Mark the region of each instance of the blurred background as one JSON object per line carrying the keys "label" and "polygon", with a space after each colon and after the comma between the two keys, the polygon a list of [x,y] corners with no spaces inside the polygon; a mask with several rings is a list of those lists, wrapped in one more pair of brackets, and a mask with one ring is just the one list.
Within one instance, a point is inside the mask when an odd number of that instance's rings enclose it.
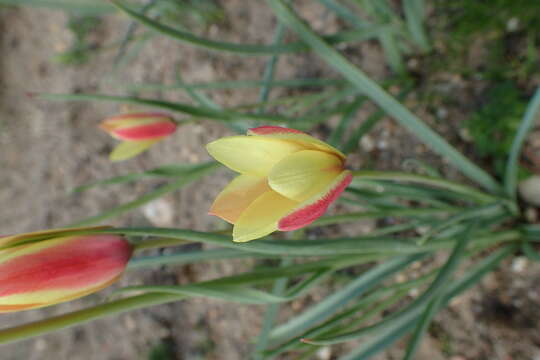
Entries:
{"label": "blurred background", "polygon": [[[176,163],[196,163],[210,159],[203,146],[211,140],[232,133],[235,128],[205,120],[183,125],[176,133],[136,159],[112,164],[107,157],[116,142],[96,127],[102,119],[119,113],[147,109],[139,105],[103,101],[83,102],[50,101],[39,98],[36,93],[88,93],[127,95],[192,103],[203,100],[221,107],[247,111],[287,112],[288,116],[314,117],[325,110],[328,116],[310,126],[309,131],[324,140],[340,118],[331,110],[350,99],[342,79],[313,54],[304,52],[259,56],[212,51],[160,35],[131,20],[105,1],[0,0],[0,235],[65,226],[133,200],[165,184],[167,179],[151,178],[127,184],[94,187],[83,192],[72,192],[76,187],[105,178]],[[346,39],[337,46],[350,60],[404,101],[405,105],[466,154],[498,177],[530,95],[540,83],[540,4],[534,0],[425,0],[424,17],[412,21],[403,1],[294,0],[295,9],[321,35],[365,27],[347,16],[352,9],[372,26],[365,33],[388,26],[400,27],[405,32],[383,31],[363,39]],[[198,299],[140,310],[15,344],[2,346],[0,359],[152,359],[247,359],[265,308]],[[484,279],[480,285],[455,300],[434,319],[418,356],[418,360],[540,359],[540,266],[518,256]],[[234,43],[267,44],[296,41],[295,35],[281,28],[264,1],[230,0],[150,0],[130,3],[140,11],[171,26],[206,38]],[[346,135],[352,168],[408,170],[414,157],[454,179],[459,176],[411,135],[378,112],[374,105],[367,104],[352,111],[349,122],[357,131]],[[149,225],[207,230],[223,228],[222,222],[206,214],[214,197],[233,175],[221,169],[218,176],[210,176],[107,221],[109,225]],[[234,273],[258,265],[254,260],[237,260],[130,272],[121,284],[182,284]],[[102,300],[108,291],[47,309],[0,315],[1,328],[75,310]],[[540,168],[540,128],[533,131],[527,143],[522,172],[537,174]],[[382,222],[367,220],[351,225],[308,230],[315,234],[366,234]],[[317,291],[294,302],[280,313],[281,319],[329,294],[340,280],[336,278]],[[325,360],[337,358],[350,344],[321,349],[311,358]],[[256,84],[272,68],[276,86]],[[393,349],[375,359],[396,359]],[[539,219],[535,207],[527,213],[533,221]],[[331,211],[341,211],[348,204],[337,204]],[[342,275],[354,277],[354,269]],[[295,359],[293,353],[282,359]]]}

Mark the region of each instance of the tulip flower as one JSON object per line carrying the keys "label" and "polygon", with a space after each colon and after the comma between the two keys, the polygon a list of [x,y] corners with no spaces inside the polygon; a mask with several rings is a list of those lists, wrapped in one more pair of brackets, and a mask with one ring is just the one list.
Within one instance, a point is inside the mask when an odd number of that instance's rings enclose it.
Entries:
{"label": "tulip flower", "polygon": [[119,161],[131,158],[144,151],[157,142],[175,132],[177,125],[170,115],[158,113],[133,113],[112,117],[105,120],[99,126],[116,139],[124,141],[114,149],[110,155],[111,161]]}
{"label": "tulip flower", "polygon": [[244,242],[265,236],[277,230],[290,231],[304,227],[323,215],[331,203],[335,201],[352,180],[352,173],[344,168],[345,156],[340,151],[331,146],[300,131],[274,126],[264,126],[248,130],[247,136],[233,136],[220,139],[208,144],[206,148],[212,157],[240,175],[233,179],[216,198],[209,212],[233,224],[233,241]]}
{"label": "tulip flower", "polygon": [[83,235],[68,235],[63,233],[81,229],[67,229],[40,232],[0,238],[0,313],[32,309],[51,305],[88,295],[104,288],[116,281],[122,274],[131,256],[132,247],[122,236],[105,234]]}

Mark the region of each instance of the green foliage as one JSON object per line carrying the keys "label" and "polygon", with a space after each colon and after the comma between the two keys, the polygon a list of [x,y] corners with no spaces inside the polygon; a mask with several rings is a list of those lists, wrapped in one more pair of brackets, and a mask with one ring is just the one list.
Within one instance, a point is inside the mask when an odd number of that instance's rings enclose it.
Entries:
{"label": "green foliage", "polygon": [[175,360],[176,358],[174,347],[174,342],[170,339],[163,339],[162,341],[155,345],[151,348],[148,356],[148,360]]}
{"label": "green foliage", "polygon": [[223,11],[218,5],[215,0],[159,0],[161,1],[156,1],[150,13],[158,16],[164,21],[171,24],[181,25],[181,27],[195,27],[206,26],[210,24],[222,21],[224,17]]}
{"label": "green foliage", "polygon": [[[538,51],[540,35],[540,8],[535,1],[525,0],[477,0],[473,1],[465,0],[449,1],[437,0],[436,21],[434,25],[440,32],[441,36],[445,41],[444,45],[446,49],[437,63],[440,68],[463,74],[470,77],[482,77],[497,82],[510,80],[524,82],[539,73],[538,62]],[[481,61],[481,65],[471,69],[466,59],[473,53],[478,57],[484,57],[486,61]],[[480,47],[477,52],[475,47]]]}
{"label": "green foliage", "polygon": [[468,130],[472,138],[477,152],[483,157],[491,159],[495,170],[498,175],[502,175],[504,171],[504,167],[517,129],[520,123],[527,104],[518,88],[512,82],[505,82],[488,89],[485,95],[485,104],[465,122],[465,126]]}
{"label": "green foliage", "polygon": [[452,28],[452,35],[465,39],[473,35],[484,34],[495,31],[503,34],[508,28],[513,26],[512,22],[518,21],[517,26],[540,34],[540,8],[536,1],[526,0],[454,0],[450,1],[442,0],[438,0],[437,3],[438,8],[450,15],[450,25]]}
{"label": "green foliage", "polygon": [[70,17],[67,26],[68,30],[72,33],[73,38],[72,43],[69,49],[55,56],[53,60],[66,65],[79,65],[87,62],[96,46],[89,41],[88,37],[91,33],[101,22],[101,18],[96,16],[78,16],[74,15]]}

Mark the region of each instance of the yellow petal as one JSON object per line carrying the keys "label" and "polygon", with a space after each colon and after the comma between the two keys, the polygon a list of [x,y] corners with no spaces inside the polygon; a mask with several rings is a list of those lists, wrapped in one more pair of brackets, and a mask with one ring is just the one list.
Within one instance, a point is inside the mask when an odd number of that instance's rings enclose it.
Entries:
{"label": "yellow petal", "polygon": [[286,157],[273,167],[268,177],[268,181],[271,188],[280,194],[288,198],[301,202],[320,192],[328,186],[343,170],[343,165],[341,159],[334,155],[325,152],[313,150],[305,150],[297,152]]}
{"label": "yellow petal", "polygon": [[275,192],[270,190],[259,197],[249,206],[243,212],[236,222],[233,229],[233,240],[236,242],[244,242],[265,236],[277,230],[278,222],[281,218],[292,211],[299,203],[282,196]]}
{"label": "yellow petal", "polygon": [[209,212],[209,214],[217,216],[231,223],[235,223],[235,222],[243,211],[257,198],[264,193],[271,190],[265,177],[261,177],[243,174],[237,177],[228,184],[216,198]]}
{"label": "yellow petal", "polygon": [[262,137],[242,136],[233,136],[219,139],[207,145],[207,149],[210,155],[229,168],[240,173],[262,176],[266,176],[274,164],[275,164],[288,155],[303,149],[301,145],[297,143]]}
{"label": "yellow petal", "polygon": [[332,146],[320,140],[300,131],[293,129],[282,128],[277,126],[261,126],[261,127],[249,129],[247,133],[248,135],[257,136],[292,142],[299,144],[305,149],[320,150],[337,156],[343,159],[347,158],[344,154]]}
{"label": "yellow petal", "polygon": [[119,144],[111,153],[109,157],[112,162],[120,161],[128,159],[135,156],[144,151],[160,140],[161,139],[151,139],[153,140],[129,141],[125,141]]}

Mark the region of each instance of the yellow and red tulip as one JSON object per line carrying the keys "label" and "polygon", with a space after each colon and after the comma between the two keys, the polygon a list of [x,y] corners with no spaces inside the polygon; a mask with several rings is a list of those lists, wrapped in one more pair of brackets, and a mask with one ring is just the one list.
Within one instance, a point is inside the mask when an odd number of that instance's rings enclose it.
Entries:
{"label": "yellow and red tulip", "polygon": [[93,293],[108,286],[117,280],[124,271],[132,253],[132,247],[122,236],[101,234],[87,235],[68,235],[64,233],[81,229],[67,229],[40,232],[0,238],[0,313],[24,310],[47,306],[67,301]]}
{"label": "yellow and red tulip", "polygon": [[241,174],[228,184],[215,200],[209,212],[233,224],[233,241],[244,242],[265,236],[277,230],[290,231],[306,226],[324,214],[328,207],[352,181],[352,173],[345,169],[345,155],[330,145],[297,130],[273,126],[263,126],[249,130],[247,136],[234,136],[222,138],[207,145],[207,149],[211,156],[229,168]]}
{"label": "yellow and red tulip", "polygon": [[110,155],[111,161],[118,161],[127,159],[137,155],[147,149],[152,145],[175,132],[177,125],[170,115],[159,113],[131,113],[108,118],[101,123],[100,127],[116,139],[124,141],[116,147]]}

